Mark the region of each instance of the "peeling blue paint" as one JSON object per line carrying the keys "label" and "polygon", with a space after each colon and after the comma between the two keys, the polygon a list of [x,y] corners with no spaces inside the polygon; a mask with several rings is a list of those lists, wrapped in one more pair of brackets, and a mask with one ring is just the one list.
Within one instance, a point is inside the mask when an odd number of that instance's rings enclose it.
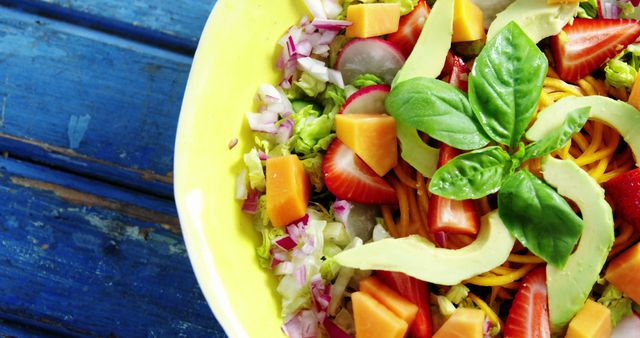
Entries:
{"label": "peeling blue paint", "polygon": [[69,146],[72,149],[77,149],[82,141],[89,126],[91,119],[91,115],[81,115],[83,116],[72,115],[69,120],[67,134],[68,132]]}

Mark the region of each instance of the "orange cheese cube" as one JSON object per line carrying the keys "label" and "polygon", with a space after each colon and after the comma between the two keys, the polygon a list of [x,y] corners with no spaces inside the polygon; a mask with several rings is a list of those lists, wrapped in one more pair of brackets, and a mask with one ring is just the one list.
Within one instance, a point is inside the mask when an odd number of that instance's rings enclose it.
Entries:
{"label": "orange cheese cube", "polygon": [[565,338],[610,338],[612,331],[611,313],[609,309],[603,305],[588,299],[582,308],[570,322]]}
{"label": "orange cheese cube", "polygon": [[416,316],[418,311],[418,307],[380,281],[377,277],[372,276],[360,281],[359,286],[361,291],[370,295],[389,309],[400,318],[411,325]]}
{"label": "orange cheese cube", "polygon": [[640,304],[640,243],[638,243],[615,258],[609,265],[605,274],[605,279],[635,302]]}
{"label": "orange cheese cube", "polygon": [[433,338],[483,338],[483,324],[484,326],[485,315],[483,311],[478,309],[462,308],[457,308],[451,316],[433,336]]}
{"label": "orange cheese cube", "polygon": [[628,99],[628,103],[636,108],[640,110],[640,76],[636,76],[633,87],[632,88],[631,93]]}
{"label": "orange cheese cube", "polygon": [[391,311],[367,293],[359,291],[351,294],[356,334],[356,338],[403,338],[407,332],[408,328],[408,324],[397,316]]}
{"label": "orange cheese cube", "polygon": [[398,31],[400,15],[400,3],[371,3],[367,4],[350,5],[347,9],[347,16],[346,20],[353,24],[346,29],[346,36],[356,38],[365,38],[384,35]]}
{"label": "orange cheese cube", "polygon": [[266,205],[267,213],[271,221],[274,226],[285,226],[296,220],[302,218],[306,213],[310,192],[310,184],[308,176],[304,169],[300,160],[296,155],[286,155],[288,156],[276,157],[267,159],[266,164]]}
{"label": "orange cheese cube", "polygon": [[397,151],[396,124],[394,118],[388,115],[378,114],[338,114],[336,117],[336,136],[353,151],[370,167],[379,175],[383,176],[390,170],[397,165]]}
{"label": "orange cheese cube", "polygon": [[470,0],[455,0],[454,5],[453,33],[452,42],[459,42],[480,40],[486,37],[484,26],[484,18],[482,10]]}

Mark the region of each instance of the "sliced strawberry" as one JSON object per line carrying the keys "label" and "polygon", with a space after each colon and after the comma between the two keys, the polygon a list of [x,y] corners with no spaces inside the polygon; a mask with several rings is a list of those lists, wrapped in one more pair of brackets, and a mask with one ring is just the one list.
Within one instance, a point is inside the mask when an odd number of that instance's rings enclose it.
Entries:
{"label": "sliced strawberry", "polygon": [[433,328],[430,308],[429,303],[430,294],[427,283],[399,272],[381,271],[375,271],[375,275],[381,279],[384,283],[396,291],[401,295],[418,306],[418,313],[410,328],[410,332],[409,337],[414,338],[428,338],[432,337],[432,332]]}
{"label": "sliced strawberry", "polygon": [[604,184],[605,191],[617,215],[630,224],[634,226],[637,231],[640,231],[640,168],[635,169],[620,175],[610,180]]}
{"label": "sliced strawberry", "polygon": [[430,12],[430,9],[424,0],[420,0],[415,8],[409,13],[401,17],[398,30],[394,33],[388,35],[387,40],[395,45],[407,57],[410,55],[419,37],[423,27]]}
{"label": "sliced strawberry", "polygon": [[[463,200],[461,201],[453,200],[432,194],[429,200],[428,224],[430,232],[435,234],[441,232],[453,234],[458,234],[473,235],[477,234],[479,227],[479,218],[477,209],[473,200]],[[438,167],[442,166],[461,153],[458,149],[443,144],[440,148],[440,153]]]}
{"label": "sliced strawberry", "polygon": [[327,189],[338,198],[355,202],[367,204],[397,204],[397,196],[395,190],[383,179],[378,175],[368,166],[348,147],[336,138],[329,147],[323,160],[322,169]]}
{"label": "sliced strawberry", "polygon": [[452,57],[452,67],[449,83],[454,86],[465,92],[469,91],[468,90],[468,77],[470,70],[461,58],[451,53]]}
{"label": "sliced strawberry", "polygon": [[589,19],[577,18],[573,20],[573,24],[569,24],[563,28],[563,32],[551,38],[551,49],[556,65],[556,69],[559,75],[563,80],[575,82],[590,74],[601,66],[607,61],[636,40],[640,35],[640,22],[635,20],[615,19]]}
{"label": "sliced strawberry", "polygon": [[508,315],[504,330],[504,338],[540,338],[551,337],[549,318],[545,266],[535,269],[527,275],[520,286],[512,304],[511,309]]}

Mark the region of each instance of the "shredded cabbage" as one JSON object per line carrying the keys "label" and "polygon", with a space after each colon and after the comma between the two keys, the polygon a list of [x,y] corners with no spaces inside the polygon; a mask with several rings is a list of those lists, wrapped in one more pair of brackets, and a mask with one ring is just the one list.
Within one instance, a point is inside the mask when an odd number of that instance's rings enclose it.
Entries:
{"label": "shredded cabbage", "polygon": [[266,184],[265,175],[263,169],[262,163],[259,157],[258,151],[254,148],[249,152],[244,155],[244,162],[247,168],[250,186],[252,189],[257,190],[261,192],[265,192]]}
{"label": "shredded cabbage", "polygon": [[470,290],[464,285],[462,284],[458,284],[451,287],[445,296],[448,299],[453,303],[457,305],[458,304],[462,303],[463,300],[467,298]]}
{"label": "shredded cabbage", "polygon": [[324,106],[323,114],[326,115],[335,116],[346,100],[345,90],[333,84],[329,84],[326,90],[322,96],[322,102]]}
{"label": "shredded cabbage", "polygon": [[637,75],[637,72],[640,67],[640,45],[636,44],[633,44],[628,46],[625,50],[609,61],[607,63],[604,69],[606,77],[606,83],[617,88],[628,88],[632,87]]}
{"label": "shredded cabbage", "polygon": [[615,327],[620,320],[628,315],[632,314],[632,307],[633,301],[625,296],[624,296],[622,292],[613,286],[614,285],[608,284],[604,290],[601,297],[598,299],[598,303],[603,305],[610,309],[611,315],[612,325]]}
{"label": "shredded cabbage", "polygon": [[577,16],[581,18],[596,18],[598,14],[598,1],[596,0],[585,0],[580,3]]}
{"label": "shredded cabbage", "polygon": [[326,82],[318,79],[307,72],[303,72],[298,80],[294,82],[294,86],[298,87],[307,95],[311,97],[315,97],[321,93],[325,91],[326,87],[327,87]]}
{"label": "shredded cabbage", "polygon": [[334,127],[334,116],[330,115],[322,115],[313,109],[313,106],[309,105],[297,113],[291,115],[295,125],[293,133],[292,142],[295,152],[304,155],[308,155],[322,150],[326,150],[331,142],[335,138],[335,134],[331,132]]}
{"label": "shredded cabbage", "polygon": [[324,187],[324,182],[322,170],[322,163],[323,157],[320,153],[317,153],[304,157],[301,162],[303,167],[307,173],[309,177],[310,181],[316,192],[321,192]]}
{"label": "shredded cabbage", "polygon": [[357,77],[353,82],[352,85],[359,89],[366,87],[380,84],[384,84],[384,80],[383,80],[377,76],[376,75],[367,73],[368,74],[362,74]]}
{"label": "shredded cabbage", "polygon": [[271,263],[271,248],[273,244],[274,239],[285,234],[284,229],[277,227],[268,226],[261,229],[262,238],[262,242],[260,246],[256,248],[256,252],[259,258],[259,262],[262,267],[266,268],[270,267]]}

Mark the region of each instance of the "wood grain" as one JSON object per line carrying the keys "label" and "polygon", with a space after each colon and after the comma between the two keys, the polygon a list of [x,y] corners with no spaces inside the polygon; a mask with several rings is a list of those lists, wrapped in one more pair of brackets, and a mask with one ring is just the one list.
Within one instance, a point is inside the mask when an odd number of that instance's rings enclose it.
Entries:
{"label": "wood grain", "polygon": [[175,130],[191,61],[189,57],[99,32],[0,7],[0,120],[0,151],[7,151],[19,157],[166,197],[172,197],[172,167]]}
{"label": "wood grain", "polygon": [[[69,200],[68,196],[59,192],[60,180],[66,180],[68,175],[49,169],[3,157],[0,161],[0,214],[4,215],[0,223],[0,318],[26,326],[57,332],[65,336],[174,337],[224,337],[201,294],[190,266],[181,237],[160,224],[148,221],[138,215],[129,215],[126,210],[114,210],[94,201]],[[148,199],[135,193],[105,186],[98,189],[108,196],[120,196],[120,200]],[[68,190],[81,195],[96,188],[91,181],[78,178]],[[0,332],[7,329],[0,325]]]}
{"label": "wood grain", "polygon": [[77,24],[158,45],[167,48],[191,53],[195,51],[200,35],[208,16],[216,1],[210,0],[137,1],[117,0],[0,0],[0,4],[16,7]]}

